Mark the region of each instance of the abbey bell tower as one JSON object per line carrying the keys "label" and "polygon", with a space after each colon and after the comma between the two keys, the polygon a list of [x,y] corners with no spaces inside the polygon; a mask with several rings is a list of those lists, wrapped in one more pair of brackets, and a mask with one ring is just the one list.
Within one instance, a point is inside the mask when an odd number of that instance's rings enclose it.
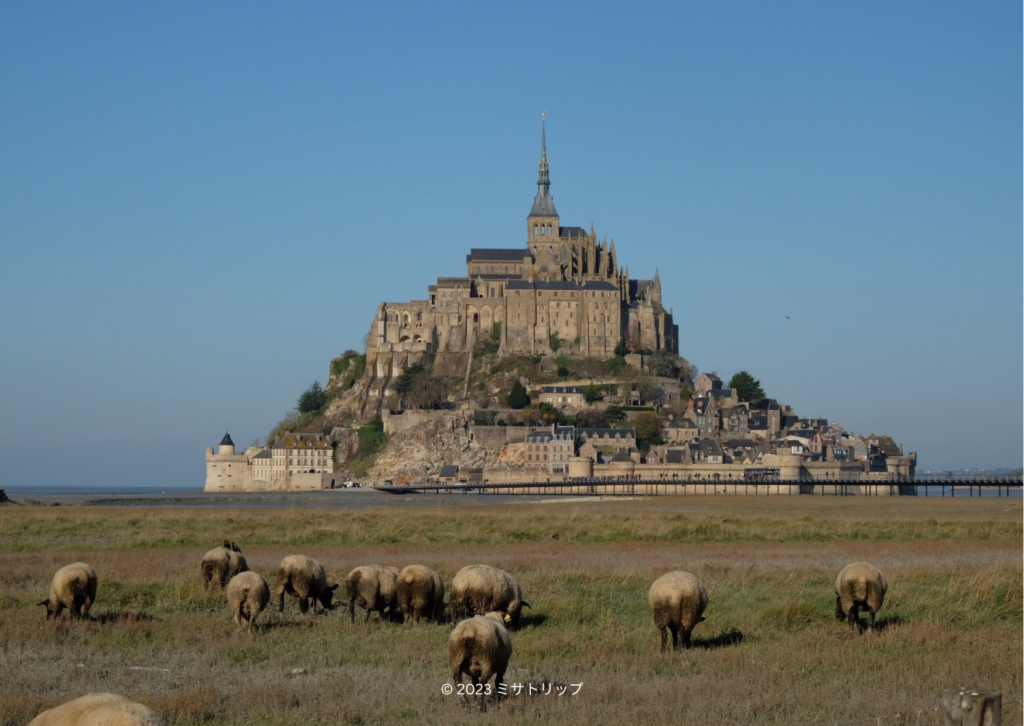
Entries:
{"label": "abbey bell tower", "polygon": [[528,218],[528,245],[532,250],[535,243],[555,244],[559,237],[559,217],[549,190],[550,186],[548,163],[546,152],[546,119],[542,113],[542,152],[539,166],[538,191]]}

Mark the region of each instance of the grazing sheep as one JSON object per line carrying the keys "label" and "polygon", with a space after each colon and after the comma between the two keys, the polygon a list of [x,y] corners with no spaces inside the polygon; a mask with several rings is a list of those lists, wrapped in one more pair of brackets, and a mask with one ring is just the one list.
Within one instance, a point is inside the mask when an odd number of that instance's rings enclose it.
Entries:
{"label": "grazing sheep", "polygon": [[269,586],[260,574],[250,571],[237,574],[231,579],[227,587],[227,597],[230,611],[233,613],[235,622],[241,628],[244,622],[246,629],[251,630],[256,618],[268,604],[270,597]]}
{"label": "grazing sheep", "polygon": [[661,631],[661,652],[667,650],[667,633],[671,630],[673,649],[677,649],[680,644],[679,634],[682,633],[682,646],[688,648],[691,644],[691,634],[694,627],[704,619],[702,615],[707,605],[707,594],[705,588],[698,578],[689,572],[681,571],[672,571],[658,578],[649,589],[648,600],[653,612],[655,625]]}
{"label": "grazing sheep", "polygon": [[147,707],[118,695],[107,693],[85,695],[39,714],[27,726],[163,726],[164,722],[156,713]]}
{"label": "grazing sheep", "polygon": [[221,588],[225,587],[230,579],[241,572],[248,571],[247,563],[236,543],[225,540],[223,546],[211,550],[204,555],[201,562],[201,571],[204,587],[209,587],[212,582],[216,582]]}
{"label": "grazing sheep", "polygon": [[64,608],[68,609],[72,618],[88,618],[90,609],[95,600],[97,588],[97,576],[95,571],[90,565],[79,562],[60,568],[55,574],[51,582],[48,599],[37,604],[47,607],[47,620],[60,615]]}
{"label": "grazing sheep", "polygon": [[279,609],[283,613],[285,592],[298,598],[301,613],[307,613],[309,606],[309,599],[313,600],[314,613],[316,609],[316,602],[319,601],[325,610],[335,609],[332,603],[334,591],[338,586],[337,584],[328,586],[325,570],[321,564],[314,559],[301,555],[292,555],[284,558],[279,566],[274,595],[279,599]]}
{"label": "grazing sheep", "polygon": [[462,568],[453,578],[449,606],[453,620],[493,611],[504,612],[510,616],[508,620],[513,627],[518,627],[522,608],[532,606],[523,600],[521,587],[509,573],[486,565],[475,565]]}
{"label": "grazing sheep", "polygon": [[386,609],[391,615],[397,612],[397,568],[371,565],[358,567],[352,570],[346,578],[349,611],[352,622],[354,623],[356,605],[366,610],[366,622],[370,619],[371,612],[376,610],[383,621]]}
{"label": "grazing sheep", "polygon": [[438,622],[443,618],[445,588],[443,581],[439,574],[431,569],[421,565],[411,565],[404,568],[397,577],[397,599],[407,625],[418,623],[421,617],[425,616]]}
{"label": "grazing sheep", "polygon": [[470,676],[473,684],[487,683],[492,675],[496,675],[495,684],[495,692],[501,685],[512,654],[512,645],[510,636],[503,621],[507,614],[499,612],[490,612],[485,615],[479,615],[460,622],[452,631],[448,640],[448,650],[450,670],[456,683],[461,684],[463,674]]}
{"label": "grazing sheep", "polygon": [[870,613],[869,631],[874,631],[876,613],[881,609],[887,590],[887,582],[883,574],[871,564],[861,562],[846,565],[837,576],[835,587],[836,591],[836,606],[835,615],[840,621],[848,619],[851,627],[856,627],[859,633],[863,631],[863,625],[859,617],[858,611],[865,611]]}

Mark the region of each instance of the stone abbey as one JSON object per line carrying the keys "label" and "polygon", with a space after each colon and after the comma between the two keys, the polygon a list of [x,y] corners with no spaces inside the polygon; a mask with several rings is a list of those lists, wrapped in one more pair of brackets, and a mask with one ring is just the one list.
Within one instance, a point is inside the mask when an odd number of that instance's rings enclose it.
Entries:
{"label": "stone abbey", "polygon": [[614,242],[599,241],[592,229],[562,225],[551,194],[545,132],[543,128],[537,193],[527,219],[525,247],[469,250],[465,277],[441,277],[428,288],[427,300],[398,303],[387,302],[379,304],[367,345],[367,363],[376,366],[378,377],[402,370],[406,364],[434,354],[471,352],[477,340],[491,336],[499,342],[501,354],[549,354],[556,350],[573,355],[608,358],[621,341],[633,351],[666,349],[678,354],[678,329],[671,312],[663,306],[660,276],[656,271],[653,279],[631,279],[628,268],[619,265]]}

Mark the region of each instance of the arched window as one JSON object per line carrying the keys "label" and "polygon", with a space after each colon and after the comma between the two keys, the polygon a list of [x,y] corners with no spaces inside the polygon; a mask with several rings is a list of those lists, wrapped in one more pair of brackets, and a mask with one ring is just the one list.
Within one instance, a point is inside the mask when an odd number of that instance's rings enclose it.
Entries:
{"label": "arched window", "polygon": [[539,226],[536,224],[535,223],[533,232],[534,236],[537,236],[539,232]]}
{"label": "arched window", "polygon": [[417,313],[417,322],[422,322],[422,313]]}
{"label": "arched window", "polygon": [[404,313],[406,314],[403,314],[403,324],[408,325],[410,321],[410,317],[408,313]]}
{"label": "arched window", "polygon": [[476,313],[474,313],[473,316],[473,323],[478,323],[479,321],[479,315]]}
{"label": "arched window", "polygon": [[552,225],[549,224],[547,227],[549,237],[552,233]]}

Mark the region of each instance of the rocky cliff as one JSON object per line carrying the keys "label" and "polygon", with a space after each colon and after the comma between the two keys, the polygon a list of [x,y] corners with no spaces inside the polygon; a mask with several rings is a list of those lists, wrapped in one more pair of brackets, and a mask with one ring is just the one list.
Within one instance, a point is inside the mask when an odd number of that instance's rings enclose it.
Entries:
{"label": "rocky cliff", "polygon": [[462,468],[488,466],[496,456],[469,438],[470,419],[462,412],[446,412],[424,422],[392,435],[386,449],[379,454],[369,474],[369,478],[376,481],[390,479],[399,484],[436,479],[443,465],[454,464]]}

